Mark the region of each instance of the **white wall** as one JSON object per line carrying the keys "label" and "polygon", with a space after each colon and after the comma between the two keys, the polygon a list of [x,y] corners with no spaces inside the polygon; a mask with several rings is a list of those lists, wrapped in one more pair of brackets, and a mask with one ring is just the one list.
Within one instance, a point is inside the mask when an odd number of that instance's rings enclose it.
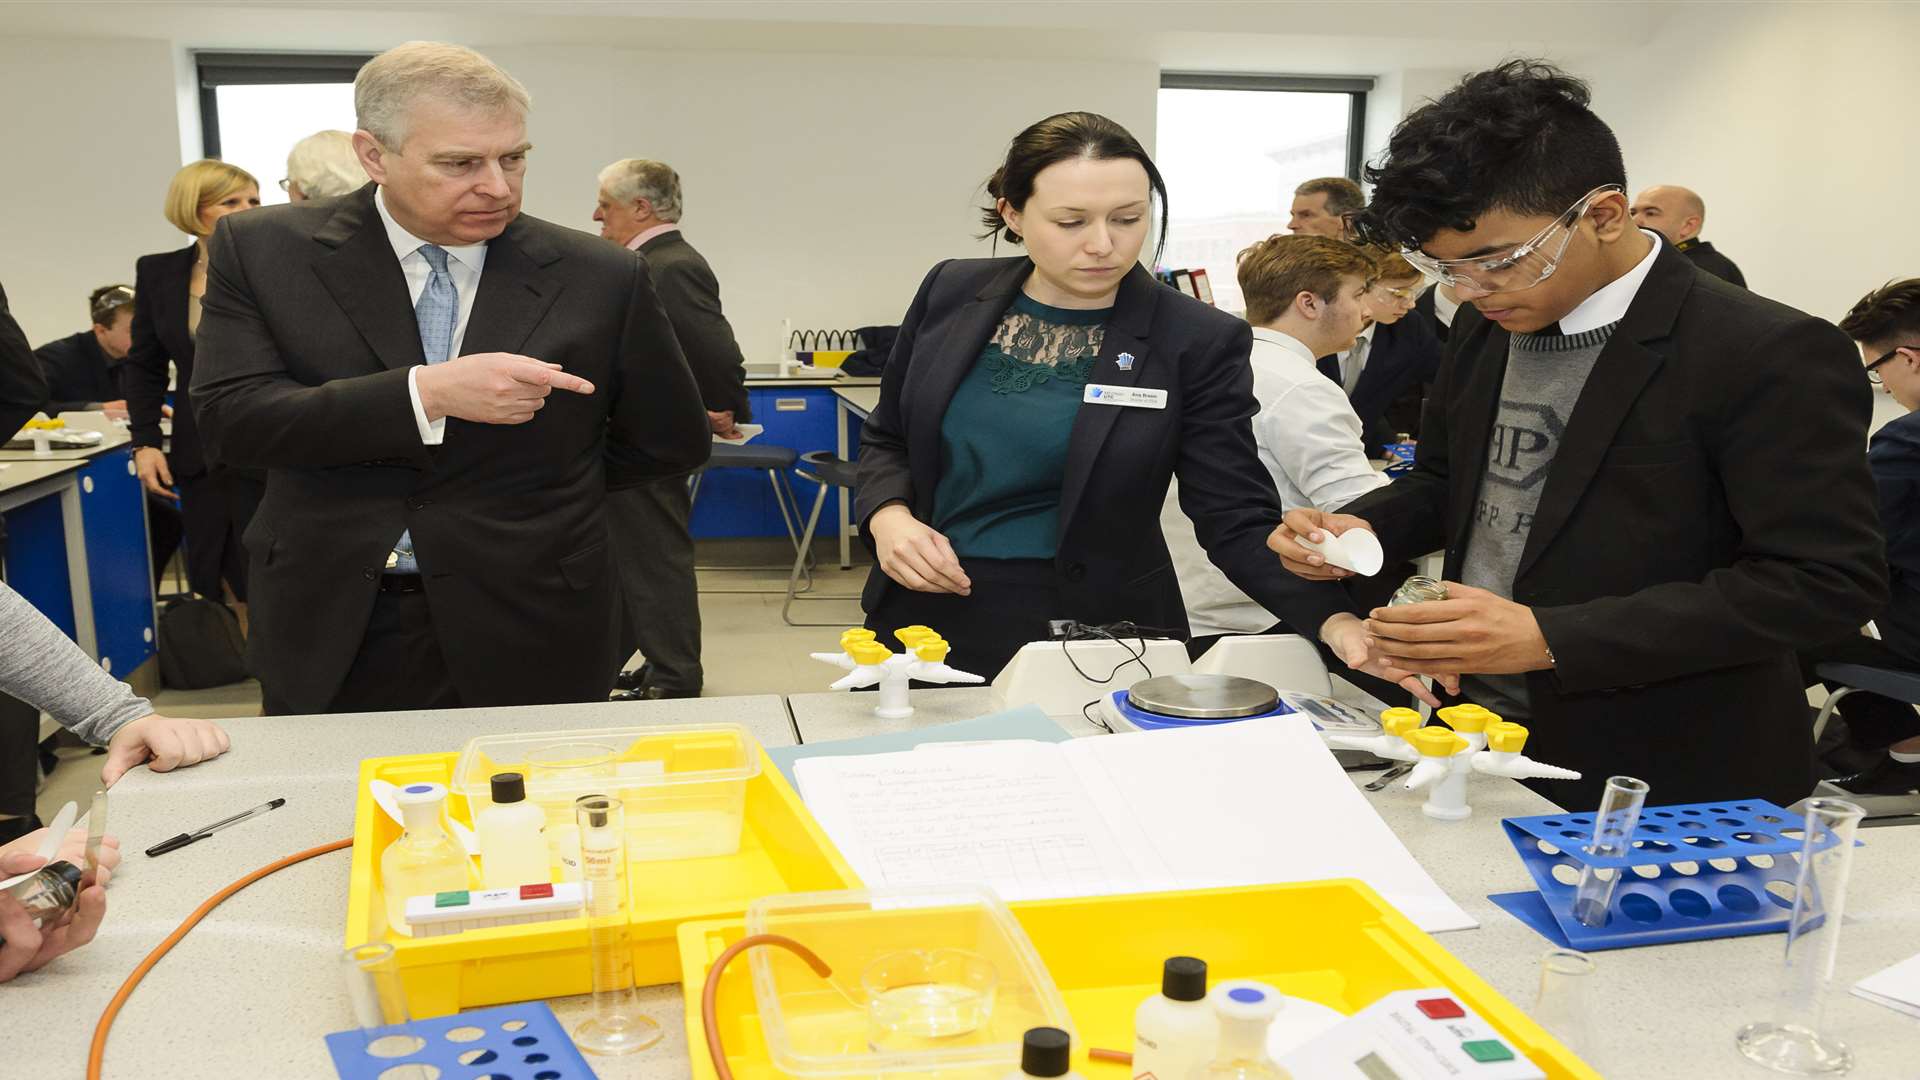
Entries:
{"label": "white wall", "polygon": [[715,267],[726,309],[749,360],[772,359],[782,318],[801,326],[847,327],[898,322],[926,270],[943,258],[988,254],[975,240],[981,185],[1020,128],[1052,112],[1087,108],[1119,121],[1152,147],[1158,72],[1153,63],[1032,63],[989,59],[730,53],[668,53],[577,47],[492,48],[488,54],[527,85],[534,99],[525,211],[551,221],[590,230],[597,170],[613,160],[634,155],[667,161],[682,175],[686,205],[682,229]]}
{"label": "white wall", "polygon": [[9,160],[0,177],[0,274],[13,312],[34,346],[88,327],[86,295],[98,285],[132,281],[135,256],[186,246],[187,238],[166,223],[160,211],[168,181],[181,163],[172,53],[165,41],[34,39],[0,35],[0,101],[7,102],[0,138]]}
{"label": "white wall", "polygon": [[1836,321],[1862,295],[1890,278],[1920,275],[1920,213],[1914,177],[1920,174],[1920,141],[1915,135],[1914,51],[1920,44],[1920,5],[1836,2],[1817,5],[1753,4],[1682,8],[1662,31],[1656,44],[1581,62],[1577,68],[1594,82],[1596,109],[1621,137],[1632,186],[1675,182],[1700,192],[1710,208],[1703,236],[1740,265],[1753,290]]}

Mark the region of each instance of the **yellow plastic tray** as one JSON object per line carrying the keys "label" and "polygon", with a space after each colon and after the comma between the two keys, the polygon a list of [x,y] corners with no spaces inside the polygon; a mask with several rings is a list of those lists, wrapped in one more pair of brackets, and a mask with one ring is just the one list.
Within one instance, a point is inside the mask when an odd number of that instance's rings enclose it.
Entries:
{"label": "yellow plastic tray", "polygon": [[[1074,1066],[1091,1078],[1126,1077],[1126,1067],[1087,1059],[1087,1047],[1132,1050],[1134,1010],[1157,988],[1161,966],[1167,956],[1194,955],[1209,962],[1211,980],[1254,978],[1351,1015],[1391,991],[1445,986],[1555,1080],[1600,1076],[1362,882],[1345,879],[1282,885],[1009,904],[1050,971],[1079,1033]],[[683,924],[679,932],[687,1031],[695,1080],[713,1080],[698,1003],[711,958],[745,934],[742,917]],[[769,1080],[776,1075],[768,1060],[745,956],[731,963],[720,988],[718,1015],[736,1080]]]}
{"label": "yellow plastic tray", "polygon": [[[466,1008],[584,993],[591,991],[586,924],[580,919],[472,930],[456,935],[416,939],[388,932],[378,876],[378,856],[401,830],[372,800],[368,782],[380,778],[396,784],[448,781],[459,754],[447,753],[367,759],[361,763],[345,941],[349,945],[370,941],[392,942],[414,1018],[433,1018]],[[761,750],[761,771],[747,783],[744,827],[738,852],[727,856],[629,863],[631,924],[636,981],[641,985],[672,983],[680,977],[675,928],[691,919],[740,918],[753,898],[773,893],[859,888],[859,879],[834,848],[777,769]],[[471,822],[465,798],[449,795],[451,816]]]}

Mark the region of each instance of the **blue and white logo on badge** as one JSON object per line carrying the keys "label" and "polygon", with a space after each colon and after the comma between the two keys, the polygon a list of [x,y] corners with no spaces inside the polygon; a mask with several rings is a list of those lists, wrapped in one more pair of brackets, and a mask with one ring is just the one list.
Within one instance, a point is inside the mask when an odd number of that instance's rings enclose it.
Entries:
{"label": "blue and white logo on badge", "polygon": [[1102,388],[1098,386],[1089,387],[1089,396],[1093,398],[1098,398],[1102,396]]}
{"label": "blue and white logo on badge", "polygon": [[1131,371],[1135,362],[1135,356],[1129,352],[1120,352],[1117,357],[1117,366],[1120,371]]}

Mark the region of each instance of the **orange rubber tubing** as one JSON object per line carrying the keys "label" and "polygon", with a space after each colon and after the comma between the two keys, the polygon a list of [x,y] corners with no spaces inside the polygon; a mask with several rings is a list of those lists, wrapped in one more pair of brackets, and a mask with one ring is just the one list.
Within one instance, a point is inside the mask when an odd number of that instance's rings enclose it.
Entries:
{"label": "orange rubber tubing", "polygon": [[735,1080],[724,1049],[717,1014],[717,996],[722,975],[728,964],[740,953],[755,946],[770,945],[781,947],[798,955],[823,979],[831,975],[831,968],[810,949],[789,937],[773,934],[759,934],[745,937],[723,950],[713,961],[703,986],[701,1010],[708,1051],[717,1077],[721,1080]]}
{"label": "orange rubber tubing", "polygon": [[256,870],[222,889],[198,907],[166,938],[140,962],[117,991],[102,1014],[93,1033],[86,1072],[87,1080],[97,1080],[101,1077],[106,1041],[113,1022],[142,978],[192,929],[219,904],[250,884],[291,865],[319,855],[351,847],[353,841],[349,838],[321,845],[289,856]]}

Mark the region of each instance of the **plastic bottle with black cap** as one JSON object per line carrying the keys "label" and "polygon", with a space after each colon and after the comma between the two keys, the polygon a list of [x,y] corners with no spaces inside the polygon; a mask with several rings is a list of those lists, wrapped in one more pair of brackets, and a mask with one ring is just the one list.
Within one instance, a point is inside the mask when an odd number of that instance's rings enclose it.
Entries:
{"label": "plastic bottle with black cap", "polygon": [[1184,1080],[1195,1069],[1212,1060],[1219,1042],[1219,1021],[1207,998],[1208,967],[1202,959],[1178,955],[1164,961],[1160,992],[1144,1001],[1136,1011],[1133,1075],[1161,1080]]}
{"label": "plastic bottle with black cap", "polygon": [[523,773],[503,772],[490,777],[490,805],[480,810],[475,816],[475,829],[480,850],[483,885],[489,889],[513,888],[523,885],[548,883],[551,879],[549,848],[544,833],[546,814],[543,809],[527,800]]}
{"label": "plastic bottle with black cap", "polygon": [[1008,1080],[1019,1080],[1026,1077],[1083,1079],[1071,1070],[1071,1037],[1063,1030],[1051,1027],[1037,1027],[1028,1030],[1023,1037],[1020,1071],[1009,1074]]}

